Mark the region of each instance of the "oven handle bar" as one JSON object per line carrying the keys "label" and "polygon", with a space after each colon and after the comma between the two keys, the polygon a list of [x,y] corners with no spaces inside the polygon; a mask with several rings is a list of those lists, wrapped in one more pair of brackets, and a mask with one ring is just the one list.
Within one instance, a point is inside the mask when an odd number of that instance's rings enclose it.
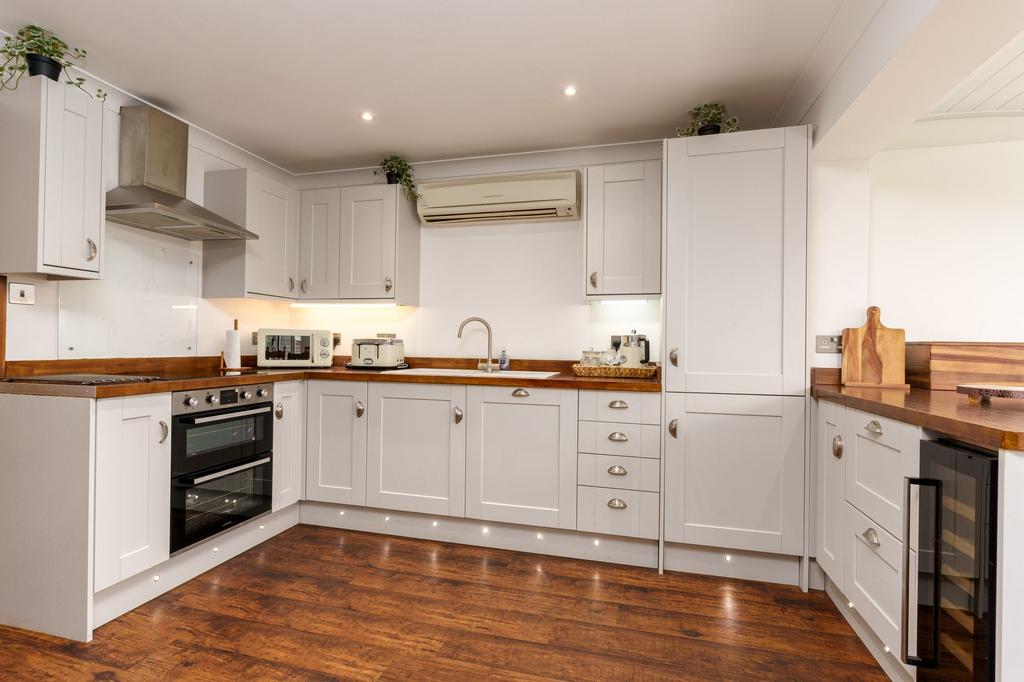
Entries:
{"label": "oven handle bar", "polygon": [[235,418],[260,414],[268,413],[272,411],[272,407],[268,404],[267,406],[259,408],[248,410],[233,412],[226,414],[203,417],[199,417],[187,419],[186,423],[198,425],[199,424],[211,423],[230,420]]}
{"label": "oven handle bar", "polygon": [[229,475],[264,465],[271,462],[271,457],[266,457],[259,460],[227,469],[222,471],[188,480],[182,481],[188,485],[197,485]]}

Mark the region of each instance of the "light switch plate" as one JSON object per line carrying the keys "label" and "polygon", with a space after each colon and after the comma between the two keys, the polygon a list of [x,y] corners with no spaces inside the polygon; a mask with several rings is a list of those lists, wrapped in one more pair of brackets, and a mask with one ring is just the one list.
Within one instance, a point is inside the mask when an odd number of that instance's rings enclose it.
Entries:
{"label": "light switch plate", "polygon": [[837,354],[842,352],[842,337],[829,335],[816,335],[815,353],[835,353]]}
{"label": "light switch plate", "polygon": [[35,285],[13,282],[9,283],[9,301],[12,304],[27,305],[35,305]]}

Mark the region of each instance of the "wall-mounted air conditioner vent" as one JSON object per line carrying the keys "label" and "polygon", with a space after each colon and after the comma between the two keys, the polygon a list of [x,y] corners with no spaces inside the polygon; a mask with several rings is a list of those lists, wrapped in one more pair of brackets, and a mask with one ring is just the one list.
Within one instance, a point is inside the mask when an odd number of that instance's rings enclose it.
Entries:
{"label": "wall-mounted air conditioner vent", "polygon": [[576,170],[496,177],[491,176],[420,183],[417,188],[420,194],[417,206],[421,220],[426,225],[475,224],[499,222],[532,222],[579,219],[580,176]]}

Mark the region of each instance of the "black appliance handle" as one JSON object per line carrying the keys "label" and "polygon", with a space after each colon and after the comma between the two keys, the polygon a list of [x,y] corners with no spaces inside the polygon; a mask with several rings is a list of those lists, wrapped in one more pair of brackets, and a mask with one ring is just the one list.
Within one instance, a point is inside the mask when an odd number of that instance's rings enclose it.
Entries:
{"label": "black appliance handle", "polygon": [[649,340],[645,339],[643,340],[644,350],[644,354],[642,362],[647,365],[650,361],[650,345]]}
{"label": "black appliance handle", "polygon": [[[903,574],[900,635],[901,641],[901,659],[905,664],[920,667],[934,668],[938,666],[940,629],[941,554],[942,546],[942,511],[941,507],[942,481],[937,479],[910,477],[905,477],[904,493]],[[911,489],[913,485],[935,488],[934,510],[933,565],[932,626],[932,656],[928,657],[913,656],[909,655],[910,579],[910,542],[911,512],[910,501]]]}
{"label": "black appliance handle", "polygon": [[258,460],[229,468],[205,475],[196,477],[180,479],[180,482],[186,485],[199,485],[203,483],[221,478],[228,475],[255,468],[270,463],[273,459],[270,457],[265,457]]}
{"label": "black appliance handle", "polygon": [[188,417],[182,420],[185,423],[195,425],[225,421],[238,418],[271,412],[273,407],[269,404],[259,408],[222,413],[209,416]]}

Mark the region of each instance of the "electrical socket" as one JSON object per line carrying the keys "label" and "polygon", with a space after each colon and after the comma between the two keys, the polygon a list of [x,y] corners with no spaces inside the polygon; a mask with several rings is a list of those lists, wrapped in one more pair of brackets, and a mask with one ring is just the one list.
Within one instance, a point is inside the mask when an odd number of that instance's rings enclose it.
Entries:
{"label": "electrical socket", "polygon": [[12,304],[27,305],[35,305],[35,286],[31,284],[12,282],[9,285],[9,301]]}
{"label": "electrical socket", "polygon": [[837,354],[842,352],[842,337],[837,335],[816,335],[815,353],[835,353]]}

